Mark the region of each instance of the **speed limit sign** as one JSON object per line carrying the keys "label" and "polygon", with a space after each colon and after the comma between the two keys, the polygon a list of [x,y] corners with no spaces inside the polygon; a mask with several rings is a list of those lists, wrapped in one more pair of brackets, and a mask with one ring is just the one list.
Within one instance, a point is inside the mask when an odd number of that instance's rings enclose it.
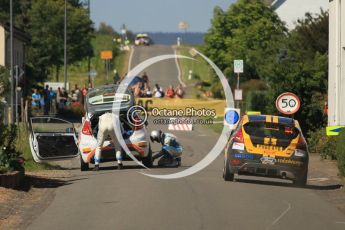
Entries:
{"label": "speed limit sign", "polygon": [[287,115],[292,115],[298,112],[300,108],[301,104],[300,100],[297,95],[287,92],[288,93],[284,93],[279,96],[276,101],[276,107],[280,113]]}

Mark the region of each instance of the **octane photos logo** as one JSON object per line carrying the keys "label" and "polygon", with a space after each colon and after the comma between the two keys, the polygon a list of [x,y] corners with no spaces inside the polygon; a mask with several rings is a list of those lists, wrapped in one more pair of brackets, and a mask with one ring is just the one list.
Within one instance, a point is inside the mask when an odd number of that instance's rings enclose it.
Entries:
{"label": "octane photos logo", "polygon": [[[142,174],[153,178],[164,179],[177,179],[189,176],[201,171],[211,164],[222,152],[227,143],[228,137],[227,135],[229,130],[228,126],[224,126],[222,133],[220,137],[215,145],[211,151],[199,162],[193,166],[187,169],[177,173],[165,175],[156,175],[142,172]],[[143,62],[138,65],[128,73],[126,78],[122,81],[116,93],[121,94],[125,93],[127,89],[129,84],[131,83],[135,76],[139,75],[141,72],[150,66],[159,62],[171,59],[183,59],[196,60],[187,56],[172,54],[170,55],[163,55],[154,57],[147,60]],[[197,55],[199,55],[213,68],[220,80],[224,90],[226,98],[226,104],[228,108],[234,108],[234,102],[232,92],[230,87],[226,78],[220,69],[208,58],[197,50],[193,49],[192,52]],[[120,104],[114,102],[113,107],[113,113],[116,118],[114,123],[116,135],[121,146],[128,156],[135,162],[139,165],[147,169],[141,162],[132,155],[125,142],[122,136],[120,125]]]}
{"label": "octane photos logo", "polygon": [[[183,109],[165,109],[153,108],[151,112],[151,116],[153,117],[152,123],[155,125],[214,125],[214,119],[216,116],[216,110],[212,109],[197,109],[190,107]],[[139,127],[147,123],[148,118],[148,113],[146,109],[141,106],[135,105],[128,110],[127,115],[127,120],[132,126]]]}

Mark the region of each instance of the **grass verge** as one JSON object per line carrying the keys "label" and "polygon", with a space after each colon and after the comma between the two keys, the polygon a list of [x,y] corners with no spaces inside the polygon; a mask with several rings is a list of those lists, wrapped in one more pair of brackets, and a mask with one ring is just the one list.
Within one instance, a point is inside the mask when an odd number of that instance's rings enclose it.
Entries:
{"label": "grass verge", "polygon": [[[181,70],[181,76],[182,80],[187,86],[188,90],[187,97],[190,98],[198,98],[202,97],[204,93],[210,90],[210,88],[216,77],[214,72],[212,68],[203,58],[198,55],[193,57],[191,50],[194,47],[186,46],[182,46],[177,48],[177,54],[194,58],[196,60],[182,59],[178,59]],[[190,77],[190,71],[192,71],[191,78]]]}

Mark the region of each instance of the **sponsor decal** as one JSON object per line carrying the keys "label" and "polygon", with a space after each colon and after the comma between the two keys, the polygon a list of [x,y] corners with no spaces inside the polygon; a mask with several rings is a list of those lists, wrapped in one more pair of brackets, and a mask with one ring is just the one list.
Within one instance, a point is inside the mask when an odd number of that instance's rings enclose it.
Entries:
{"label": "sponsor decal", "polygon": [[284,150],[283,147],[274,146],[262,145],[257,145],[256,147],[260,149],[269,150],[279,151],[283,151]]}
{"label": "sponsor decal", "polygon": [[261,160],[262,164],[269,165],[275,165],[276,161],[276,159],[272,157],[263,157],[259,160]]}
{"label": "sponsor decal", "polygon": [[299,166],[302,166],[303,164],[304,163],[299,161],[288,159],[277,159],[277,163],[284,164]]}
{"label": "sponsor decal", "polygon": [[255,159],[255,156],[251,154],[236,154],[235,153],[234,158],[240,159],[244,159],[253,160]]}
{"label": "sponsor decal", "polygon": [[234,142],[233,146],[232,147],[233,150],[239,150],[244,151],[245,147],[244,143],[242,143]]}

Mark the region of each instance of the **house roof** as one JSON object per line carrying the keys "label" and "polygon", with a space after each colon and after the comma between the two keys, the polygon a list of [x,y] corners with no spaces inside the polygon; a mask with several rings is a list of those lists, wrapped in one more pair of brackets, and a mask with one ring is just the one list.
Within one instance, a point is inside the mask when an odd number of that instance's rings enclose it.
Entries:
{"label": "house roof", "polygon": [[[13,33],[14,37],[26,43],[30,43],[31,39],[30,35],[25,32],[24,30],[20,29],[19,28],[14,26],[13,29]],[[10,33],[10,23],[8,22],[1,22],[0,20],[0,26],[4,28],[6,32]]]}

